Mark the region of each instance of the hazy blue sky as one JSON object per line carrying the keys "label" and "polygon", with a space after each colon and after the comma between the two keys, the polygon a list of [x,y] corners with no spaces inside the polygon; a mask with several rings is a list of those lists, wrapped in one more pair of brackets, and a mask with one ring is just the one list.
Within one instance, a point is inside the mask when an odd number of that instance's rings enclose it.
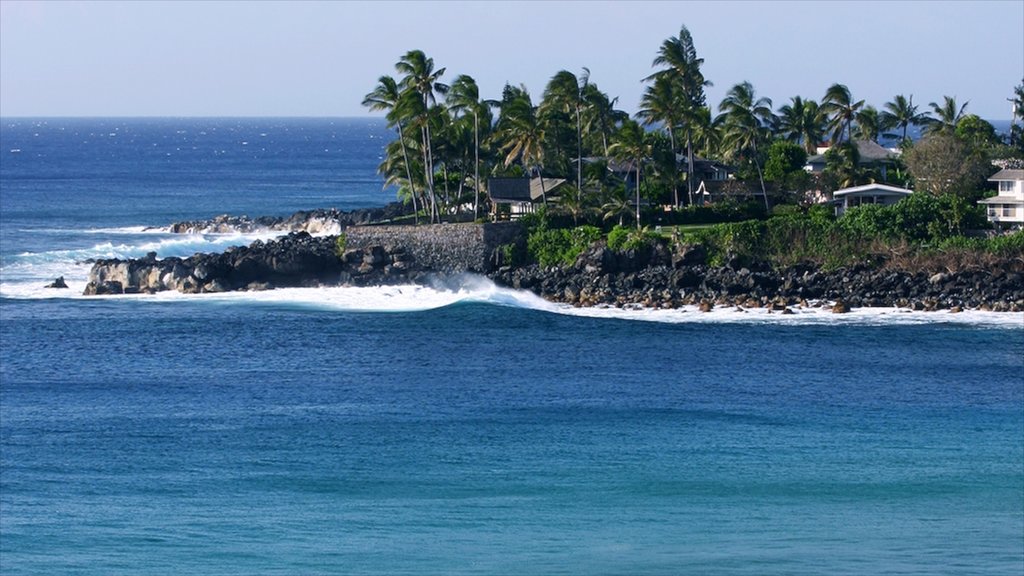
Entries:
{"label": "hazy blue sky", "polygon": [[1024,0],[985,2],[372,2],[75,2],[0,0],[0,115],[237,116],[367,116],[360,103],[380,75],[393,73],[393,63],[408,49],[422,49],[447,71],[444,80],[465,72],[478,80],[484,97],[499,98],[504,83],[525,84],[537,101],[548,79],[559,70],[591,69],[591,80],[619,101],[619,107],[633,114],[660,43],[686,25],[691,32],[707,78],[715,84],[708,91],[708,102],[716,106],[731,85],[747,80],[777,108],[794,95],[819,99],[832,82],[845,83],[857,98],[879,107],[900,92],[923,105],[949,94],[985,119],[1009,119],[1011,90],[1024,79]]}

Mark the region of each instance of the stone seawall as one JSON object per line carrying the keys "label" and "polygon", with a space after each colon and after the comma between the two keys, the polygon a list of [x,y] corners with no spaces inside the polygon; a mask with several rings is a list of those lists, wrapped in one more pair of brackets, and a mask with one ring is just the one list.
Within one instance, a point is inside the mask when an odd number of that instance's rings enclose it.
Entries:
{"label": "stone seawall", "polygon": [[503,245],[525,243],[525,232],[517,222],[478,224],[444,224],[432,226],[368,226],[350,227],[345,231],[347,249],[365,250],[379,245],[387,249],[400,248],[410,255],[418,268],[445,273],[471,272],[489,273],[502,265]]}

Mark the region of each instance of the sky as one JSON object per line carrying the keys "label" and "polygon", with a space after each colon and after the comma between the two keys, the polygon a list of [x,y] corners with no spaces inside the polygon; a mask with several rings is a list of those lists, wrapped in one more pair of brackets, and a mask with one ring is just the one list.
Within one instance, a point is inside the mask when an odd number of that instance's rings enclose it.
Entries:
{"label": "sky", "polygon": [[407,50],[421,49],[445,70],[442,82],[464,73],[476,78],[484,98],[499,98],[504,84],[525,85],[537,103],[550,76],[563,69],[579,74],[588,67],[591,81],[618,101],[618,108],[634,114],[660,44],[687,26],[704,65],[708,103],[715,107],[733,85],[747,80],[777,108],[796,96],[820,100],[830,84],[846,84],[855,98],[880,108],[897,94],[911,95],[923,109],[947,95],[969,104],[966,111],[991,120],[1009,120],[1011,93],[1024,79],[1024,0],[931,2],[927,1],[673,2],[509,1],[243,2],[197,1],[70,2],[25,0],[0,0],[0,116],[373,116],[360,103],[382,74],[394,74],[394,64]]}

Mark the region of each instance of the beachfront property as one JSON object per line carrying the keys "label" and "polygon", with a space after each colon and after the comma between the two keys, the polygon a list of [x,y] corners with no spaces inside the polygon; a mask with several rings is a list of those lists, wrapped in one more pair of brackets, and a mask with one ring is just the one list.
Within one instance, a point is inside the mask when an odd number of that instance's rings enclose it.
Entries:
{"label": "beachfront property", "polygon": [[998,184],[998,195],[978,201],[987,208],[987,217],[996,229],[1017,228],[1024,226],[1024,169],[1002,169],[987,180]]}
{"label": "beachfront property", "polygon": [[848,209],[862,205],[869,204],[892,205],[913,193],[913,190],[877,183],[870,184],[836,190],[833,194],[833,202],[836,216],[842,216]]}
{"label": "beachfront property", "polygon": [[520,177],[516,178],[489,178],[488,187],[492,208],[492,220],[502,220],[506,219],[515,220],[526,214],[533,213],[545,200],[552,201],[556,199],[560,188],[567,182],[563,178],[533,178]]}

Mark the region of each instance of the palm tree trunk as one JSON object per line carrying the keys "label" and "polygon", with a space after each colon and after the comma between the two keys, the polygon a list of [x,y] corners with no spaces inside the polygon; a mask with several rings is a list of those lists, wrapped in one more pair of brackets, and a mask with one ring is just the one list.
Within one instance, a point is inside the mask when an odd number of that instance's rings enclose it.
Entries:
{"label": "palm tree trunk", "polygon": [[580,108],[577,104],[576,109],[577,131],[577,204],[582,206],[582,133]]}
{"label": "palm tree trunk", "polygon": [[687,174],[688,196],[689,205],[694,205],[693,190],[693,168],[694,160],[692,140],[692,132],[688,127],[687,132],[687,140],[686,144],[687,148]]}
{"label": "palm tree trunk", "polygon": [[429,125],[425,125],[425,129],[427,161],[427,170],[433,216],[435,222],[440,222],[440,212],[437,205],[438,204],[434,180],[434,168],[431,141]]}
{"label": "palm tree trunk", "polygon": [[424,164],[425,182],[427,199],[430,205],[430,223],[435,223],[436,205],[436,200],[434,192],[431,165],[429,155],[429,137],[427,134],[427,126],[421,127],[422,147],[422,151]]}
{"label": "palm tree trunk", "polygon": [[416,197],[416,192],[411,173],[407,150],[404,139],[404,132],[400,121],[398,124],[398,128],[407,177],[410,188],[414,211],[414,223],[418,225],[418,211]]}
{"label": "palm tree trunk", "polygon": [[759,162],[755,157],[755,166],[757,170],[758,174],[763,197],[765,208],[767,213],[770,210],[762,171]]}
{"label": "palm tree trunk", "polygon": [[538,176],[542,194],[542,201],[544,206],[547,206],[546,194],[544,182],[542,174],[538,167]]}
{"label": "palm tree trunk", "polygon": [[641,228],[640,193],[640,179],[641,169],[640,171],[641,163],[640,165],[641,160],[638,156],[637,160],[636,173],[636,215],[637,229],[640,230]]}
{"label": "palm tree trunk", "polygon": [[474,206],[474,221],[479,217],[480,184],[479,175],[479,120],[477,111],[474,109],[474,138],[475,142],[474,169],[474,187],[475,191]]}
{"label": "palm tree trunk", "polygon": [[[673,166],[672,183],[673,181],[673,193],[674,203],[677,208],[679,205],[679,197],[677,181],[678,179],[678,167],[676,159],[676,150],[674,136],[674,131],[670,122],[668,128],[668,134],[670,138],[670,147],[672,156]],[[691,204],[692,202],[692,194],[691,196]]]}

